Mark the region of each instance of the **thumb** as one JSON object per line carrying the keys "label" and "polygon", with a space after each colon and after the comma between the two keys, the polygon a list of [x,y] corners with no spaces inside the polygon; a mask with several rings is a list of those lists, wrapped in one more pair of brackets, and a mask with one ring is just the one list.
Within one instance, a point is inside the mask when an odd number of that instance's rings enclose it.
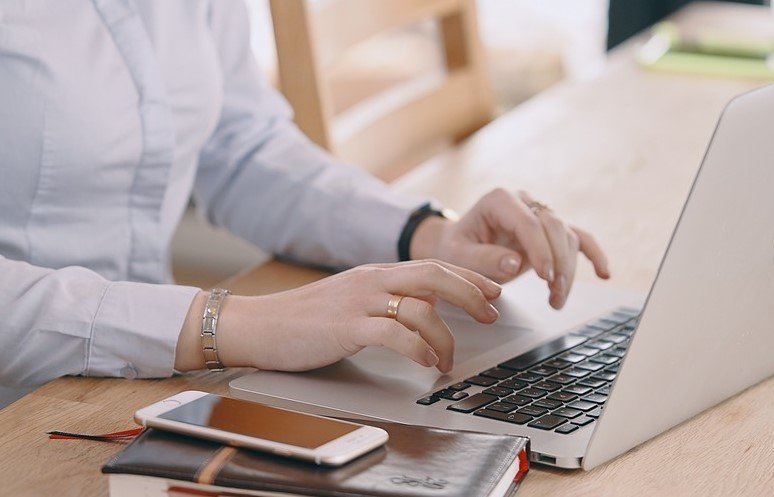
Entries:
{"label": "thumb", "polygon": [[474,243],[461,247],[454,263],[477,272],[499,282],[510,281],[519,275],[525,268],[524,257],[518,252],[502,245]]}

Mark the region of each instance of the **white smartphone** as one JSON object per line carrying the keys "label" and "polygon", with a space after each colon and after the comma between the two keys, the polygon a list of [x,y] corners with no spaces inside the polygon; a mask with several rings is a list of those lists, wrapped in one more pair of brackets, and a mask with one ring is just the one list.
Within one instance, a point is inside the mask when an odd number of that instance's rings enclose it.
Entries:
{"label": "white smartphone", "polygon": [[288,457],[311,461],[319,465],[339,466],[386,443],[388,439],[387,432],[379,428],[302,413],[196,391],[185,391],[137,411],[134,416],[135,421],[140,425],[212,440],[235,446],[253,449]]}

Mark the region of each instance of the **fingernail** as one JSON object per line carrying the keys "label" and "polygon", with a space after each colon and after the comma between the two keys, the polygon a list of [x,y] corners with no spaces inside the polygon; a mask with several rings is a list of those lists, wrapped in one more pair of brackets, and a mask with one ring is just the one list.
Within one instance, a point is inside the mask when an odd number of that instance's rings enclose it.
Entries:
{"label": "fingernail", "polygon": [[433,350],[429,349],[428,349],[426,353],[425,361],[427,366],[434,366],[439,362],[439,358],[438,357],[434,352]]}
{"label": "fingernail", "polygon": [[557,277],[556,284],[556,290],[563,295],[565,295],[567,290],[567,280],[565,275],[561,274]]}
{"label": "fingernail", "polygon": [[500,266],[501,270],[509,274],[517,274],[519,271],[521,265],[521,261],[517,256],[509,255],[502,258]]}
{"label": "fingernail", "polygon": [[493,305],[489,304],[488,307],[487,312],[490,317],[496,320],[499,316],[499,312]]}
{"label": "fingernail", "polygon": [[544,271],[549,282],[553,282],[554,280],[554,272],[553,267],[551,263],[547,263],[545,267]]}
{"label": "fingernail", "polygon": [[502,287],[497,283],[487,278],[485,281],[485,284],[489,292],[498,294],[502,291]]}

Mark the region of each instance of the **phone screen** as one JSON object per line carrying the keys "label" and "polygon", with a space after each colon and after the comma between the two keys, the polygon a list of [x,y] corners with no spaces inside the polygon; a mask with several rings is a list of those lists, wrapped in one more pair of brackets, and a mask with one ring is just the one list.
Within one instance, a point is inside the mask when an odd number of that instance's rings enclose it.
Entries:
{"label": "phone screen", "polygon": [[216,429],[310,449],[314,449],[360,428],[356,425],[307,415],[254,403],[213,395],[207,395],[173,409],[159,416],[163,419]]}

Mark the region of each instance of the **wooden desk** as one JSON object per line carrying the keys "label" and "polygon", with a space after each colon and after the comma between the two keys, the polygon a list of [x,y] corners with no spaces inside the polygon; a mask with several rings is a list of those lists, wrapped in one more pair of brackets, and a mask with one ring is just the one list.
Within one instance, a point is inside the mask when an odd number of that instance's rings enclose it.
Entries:
{"label": "wooden desk", "polygon": [[[632,62],[632,43],[615,52],[604,74],[591,82],[562,84],[494,122],[463,147],[436,158],[396,183],[396,189],[432,196],[462,211],[479,196],[496,185],[526,189],[571,219],[597,234],[613,259],[613,284],[644,291],[648,288],[719,113],[729,98],[757,85],[747,82],[645,73]],[[770,379],[664,434],[616,460],[589,473],[534,468],[520,491],[519,496],[578,495],[601,496],[652,495],[772,495],[774,484],[774,379]],[[0,412],[0,467],[2,495],[106,496],[107,479],[98,472],[101,465],[122,447],[118,444],[47,440],[44,431],[57,429],[99,433],[130,428],[135,409],[188,388],[227,394],[228,381],[245,372],[238,370],[220,374],[197,373],[164,380],[136,380],[65,378],[51,382]],[[321,277],[322,273],[272,262],[226,283],[238,293],[265,293],[296,286]],[[703,12],[691,9],[680,16],[687,23]],[[583,264],[580,279],[592,280],[590,270]],[[747,11],[734,8],[729,13]]]}

